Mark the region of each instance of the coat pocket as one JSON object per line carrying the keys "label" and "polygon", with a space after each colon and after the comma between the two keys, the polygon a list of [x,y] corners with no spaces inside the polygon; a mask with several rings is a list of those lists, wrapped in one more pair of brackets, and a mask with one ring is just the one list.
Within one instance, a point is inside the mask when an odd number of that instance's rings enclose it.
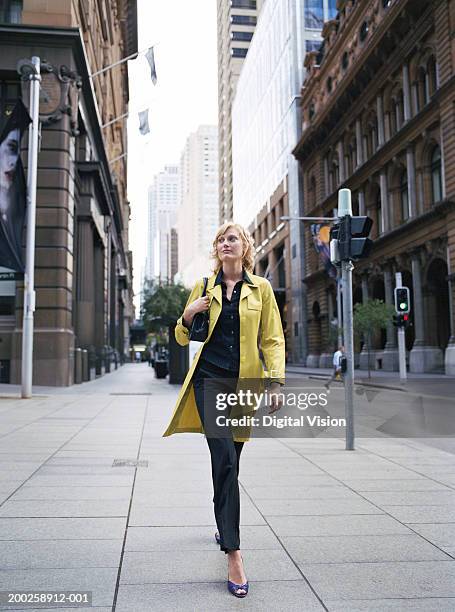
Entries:
{"label": "coat pocket", "polygon": [[261,311],[262,307],[262,303],[254,296],[248,296],[247,299],[247,303],[248,309]]}

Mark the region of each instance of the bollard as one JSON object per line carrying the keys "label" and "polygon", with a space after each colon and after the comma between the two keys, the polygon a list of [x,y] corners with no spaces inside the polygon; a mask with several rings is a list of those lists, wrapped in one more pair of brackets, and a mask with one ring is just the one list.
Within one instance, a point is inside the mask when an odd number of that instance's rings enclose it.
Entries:
{"label": "bollard", "polygon": [[80,348],[76,348],[75,353],[75,378],[74,383],[79,385],[82,381],[82,349]]}
{"label": "bollard", "polygon": [[84,382],[89,381],[89,369],[88,350],[86,349],[82,349],[82,381]]}

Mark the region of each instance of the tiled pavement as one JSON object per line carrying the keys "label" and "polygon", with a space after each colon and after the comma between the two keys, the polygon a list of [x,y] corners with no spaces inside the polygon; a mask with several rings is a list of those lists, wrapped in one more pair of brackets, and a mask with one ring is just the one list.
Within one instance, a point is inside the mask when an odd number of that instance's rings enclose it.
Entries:
{"label": "tiled pavement", "polygon": [[[241,531],[243,556],[251,590],[246,600],[236,600],[226,590],[226,558],[215,545],[210,466],[205,440],[201,435],[182,434],[161,438],[179,389],[155,378],[146,364],[130,364],[96,381],[68,389],[37,389],[33,400],[20,400],[1,388],[0,414],[0,590],[87,590],[93,592],[93,609],[142,612],[148,610],[197,611],[251,610],[356,612],[443,611],[455,610],[455,455],[425,444],[425,439],[356,438],[356,451],[345,451],[343,438],[256,439],[246,445],[241,459]],[[148,461],[148,466],[112,466],[115,459]]]}

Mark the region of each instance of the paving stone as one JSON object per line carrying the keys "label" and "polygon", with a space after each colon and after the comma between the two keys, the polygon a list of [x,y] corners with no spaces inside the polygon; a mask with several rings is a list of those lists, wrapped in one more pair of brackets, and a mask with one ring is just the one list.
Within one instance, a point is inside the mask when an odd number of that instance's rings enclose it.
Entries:
{"label": "paving stone", "polygon": [[126,525],[126,517],[118,518],[36,518],[0,518],[0,540],[46,540],[51,539],[60,540],[77,539],[81,540],[94,539],[98,540],[123,538]]}
{"label": "paving stone", "polygon": [[183,583],[132,585],[120,584],[117,601],[116,612],[135,612],[149,610],[153,612],[196,612],[201,610],[201,594],[203,594],[203,609],[224,612],[245,609],[254,612],[274,611],[299,612],[321,612],[325,610],[304,580],[293,581],[287,580],[280,580],[275,583],[251,581],[248,597],[244,600],[234,598],[227,590],[226,581],[199,583]]}
{"label": "paving stone", "polygon": [[361,535],[339,536],[285,537],[281,538],[282,543],[297,563],[331,563],[389,561],[401,561],[448,560],[448,556],[434,546],[417,535],[410,533],[406,535],[387,535],[365,536]]}
{"label": "paving stone", "polygon": [[298,564],[310,583],[323,600],[338,599],[374,599],[431,597],[440,598],[450,597],[455,598],[455,560],[443,561],[354,563],[314,564]]}

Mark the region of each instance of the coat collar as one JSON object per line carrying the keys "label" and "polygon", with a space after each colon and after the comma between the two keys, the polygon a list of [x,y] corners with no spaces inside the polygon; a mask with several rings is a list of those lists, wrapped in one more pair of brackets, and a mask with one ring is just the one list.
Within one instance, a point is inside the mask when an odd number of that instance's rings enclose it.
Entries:
{"label": "coat collar", "polygon": [[[215,275],[215,273],[208,279],[207,290],[207,294],[213,297],[222,306],[222,299],[221,280],[223,275],[222,266]],[[251,287],[257,287],[259,286],[247,273],[245,269],[243,269],[243,278],[244,282],[242,284],[240,296],[240,300],[248,296],[252,291]]]}
{"label": "coat collar", "polygon": [[[220,267],[215,279],[213,286],[220,285],[223,278],[223,269],[224,268]],[[255,283],[251,280],[246,271],[244,267],[242,270],[242,277],[244,281],[248,284],[256,286],[255,285]]]}

